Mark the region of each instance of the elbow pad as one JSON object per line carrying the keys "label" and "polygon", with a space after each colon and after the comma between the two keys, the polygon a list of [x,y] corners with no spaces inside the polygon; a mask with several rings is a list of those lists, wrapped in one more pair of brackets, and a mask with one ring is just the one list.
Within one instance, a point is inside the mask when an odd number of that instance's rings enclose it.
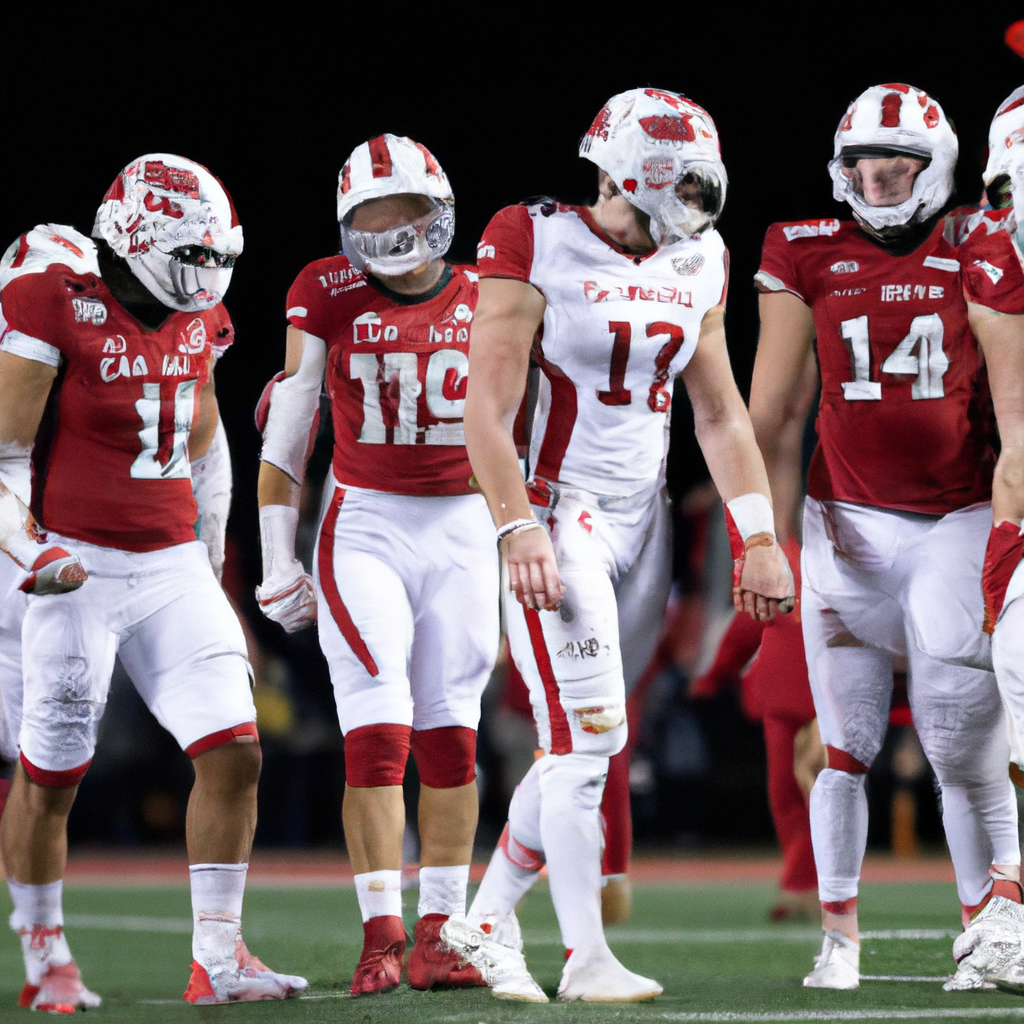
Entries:
{"label": "elbow pad", "polygon": [[314,336],[305,333],[302,360],[298,370],[292,377],[279,374],[272,379],[264,390],[256,410],[256,423],[264,438],[260,459],[281,469],[298,484],[302,484],[307,460],[315,438],[319,412],[319,398],[326,358],[326,342]]}

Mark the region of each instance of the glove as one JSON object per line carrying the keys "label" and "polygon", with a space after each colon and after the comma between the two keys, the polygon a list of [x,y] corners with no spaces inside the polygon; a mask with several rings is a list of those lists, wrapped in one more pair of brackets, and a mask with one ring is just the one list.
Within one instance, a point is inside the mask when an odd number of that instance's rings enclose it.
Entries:
{"label": "glove", "polygon": [[20,590],[28,594],[41,595],[61,594],[78,589],[89,577],[78,556],[45,539],[45,535],[37,532],[30,519],[25,527],[6,540],[3,545],[3,550],[27,575],[19,586]]}
{"label": "glove", "polygon": [[957,937],[953,946],[953,955],[958,965],[956,973],[944,986],[945,991],[961,991],[982,989],[987,981],[1020,963],[1024,956],[1024,907],[1001,896],[993,896],[963,934]]}
{"label": "glove", "polygon": [[1024,538],[1020,533],[1020,527],[1008,520],[991,529],[986,549],[982,577],[982,590],[984,598],[984,616],[983,631],[991,636],[1002,608],[1009,582],[1024,553]]}
{"label": "glove", "polygon": [[287,632],[296,632],[313,623],[317,617],[316,594],[312,578],[294,556],[294,546],[298,515],[298,510],[285,505],[268,505],[260,509],[260,524],[263,553],[264,580],[256,590],[256,596],[264,615],[282,625]]}

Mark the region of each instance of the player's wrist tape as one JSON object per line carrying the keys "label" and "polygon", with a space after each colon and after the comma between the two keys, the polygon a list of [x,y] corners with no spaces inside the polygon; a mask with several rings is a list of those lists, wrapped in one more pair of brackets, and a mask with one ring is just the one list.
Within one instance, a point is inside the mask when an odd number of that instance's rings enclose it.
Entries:
{"label": "player's wrist tape", "polygon": [[268,580],[277,575],[284,575],[293,570],[296,561],[295,554],[295,541],[298,519],[298,510],[288,505],[273,504],[260,507],[259,516],[263,563],[263,579]]}
{"label": "player's wrist tape", "polygon": [[499,544],[506,537],[519,532],[535,528],[542,528],[542,524],[531,518],[524,518],[514,520],[496,529],[497,540]]}
{"label": "player's wrist tape", "polygon": [[737,529],[744,543],[751,537],[757,534],[768,534],[775,541],[774,515],[770,501],[763,493],[752,492],[732,499],[726,505],[735,523]]}
{"label": "player's wrist tape", "polygon": [[0,442],[0,481],[26,508],[31,502],[31,446],[21,444],[16,441]]}

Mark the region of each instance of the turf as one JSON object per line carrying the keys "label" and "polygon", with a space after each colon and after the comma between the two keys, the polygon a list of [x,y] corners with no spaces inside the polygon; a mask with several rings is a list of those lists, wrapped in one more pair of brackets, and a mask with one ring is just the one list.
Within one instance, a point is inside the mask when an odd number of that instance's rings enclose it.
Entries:
{"label": "turf", "polygon": [[[502,1024],[508,1022],[754,1021],[809,1020],[1024,1020],[1024,1000],[997,992],[946,994],[936,981],[864,981],[858,992],[805,991],[801,985],[819,941],[813,926],[772,926],[764,923],[775,892],[769,885],[645,886],[636,891],[633,920],[608,931],[612,947],[627,967],[660,980],[666,993],[652,1003],[608,1006],[554,1003],[542,1006],[495,1000],[487,990],[417,993],[404,986],[393,994],[351,1000],[346,990],[362,942],[355,897],[352,889],[254,888],[246,895],[245,932],[250,947],[273,967],[310,978],[310,996],[296,1001],[196,1008],[179,999],[189,975],[190,899],[185,887],[73,887],[66,894],[67,931],[85,980],[105,1001],[89,1019],[159,1024],[165,1021],[368,1022],[444,1021],[453,1024]],[[957,929],[958,908],[954,887],[942,884],[864,885],[861,900],[861,926],[869,932],[923,930],[926,936],[864,938],[861,971],[870,975],[941,976],[951,971],[950,938],[928,933]],[[529,965],[539,983],[553,997],[560,975],[563,953],[547,892],[539,885],[520,913]],[[0,1021],[29,1019],[14,1005],[24,976],[14,936],[0,942]],[[415,889],[405,897],[407,927],[414,923]]]}

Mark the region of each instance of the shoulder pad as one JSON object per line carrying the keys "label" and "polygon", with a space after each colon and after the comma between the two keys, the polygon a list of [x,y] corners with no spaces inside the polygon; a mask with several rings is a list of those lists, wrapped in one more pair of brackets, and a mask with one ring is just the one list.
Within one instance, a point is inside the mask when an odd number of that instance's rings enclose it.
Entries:
{"label": "shoulder pad", "polygon": [[803,238],[830,237],[839,233],[842,224],[836,217],[825,220],[811,220],[777,225],[789,243]]}
{"label": "shoulder pad", "polygon": [[0,288],[23,274],[44,273],[51,266],[58,265],[67,266],[74,274],[92,274],[100,276],[95,242],[70,226],[48,224],[37,226],[12,243],[0,260]]}

